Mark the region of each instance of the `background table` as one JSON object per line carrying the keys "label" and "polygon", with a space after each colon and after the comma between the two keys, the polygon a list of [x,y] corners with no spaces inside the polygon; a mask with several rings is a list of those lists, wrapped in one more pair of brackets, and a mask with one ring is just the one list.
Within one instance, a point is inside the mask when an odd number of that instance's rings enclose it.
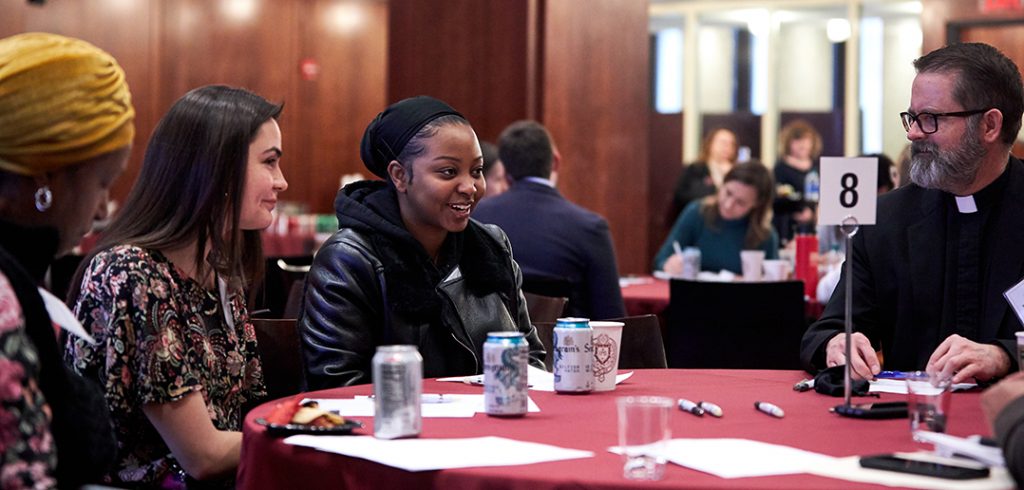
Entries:
{"label": "background table", "polygon": [[[670,285],[668,280],[658,279],[651,276],[640,276],[632,278],[638,280],[621,288],[625,309],[629,316],[649,314],[663,315],[670,303]],[[814,298],[806,302],[805,314],[810,321],[817,320],[825,306]]]}
{"label": "background table", "polygon": [[[805,474],[735,479],[723,479],[669,463],[664,480],[656,482],[635,482],[623,479],[621,457],[607,452],[605,448],[617,444],[616,397],[626,395],[659,395],[711,401],[723,407],[725,418],[699,417],[674,409],[670,421],[674,438],[738,437],[785,445],[836,456],[844,456],[927,449],[911,440],[907,420],[858,420],[839,417],[827,411],[842,400],[813,392],[797,393],[791,387],[805,375],[797,371],[737,370],[639,370],[615,391],[585,395],[568,395],[531,391],[531,396],[542,410],[522,418],[506,419],[477,414],[473,419],[424,418],[422,438],[498,436],[593,451],[596,457],[531,465],[408,472],[364,460],[284,444],[281,439],[271,438],[254,420],[270,412],[273,402],[256,407],[245,420],[238,488],[491,488],[541,490],[560,488],[885,488]],[[989,434],[979,407],[979,393],[953,393],[948,432],[954,435]],[[423,393],[482,393],[482,387],[426,380]],[[332,398],[371,394],[372,385],[360,386],[309,393],[311,397]],[[752,408],[755,401],[771,401],[786,411],[784,419],[770,417]],[[372,418],[366,418],[361,434],[372,434]],[[882,395],[882,401],[903,400],[902,395]]]}

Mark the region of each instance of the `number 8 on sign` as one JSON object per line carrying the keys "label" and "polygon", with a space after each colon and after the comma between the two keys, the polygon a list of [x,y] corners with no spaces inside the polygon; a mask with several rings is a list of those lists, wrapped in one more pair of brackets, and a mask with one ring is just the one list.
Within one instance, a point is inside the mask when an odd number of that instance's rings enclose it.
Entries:
{"label": "number 8 on sign", "polygon": [[818,225],[840,225],[849,217],[854,218],[859,225],[871,225],[876,223],[877,175],[878,167],[876,158],[859,157],[855,158],[821,157],[820,183],[821,181]]}

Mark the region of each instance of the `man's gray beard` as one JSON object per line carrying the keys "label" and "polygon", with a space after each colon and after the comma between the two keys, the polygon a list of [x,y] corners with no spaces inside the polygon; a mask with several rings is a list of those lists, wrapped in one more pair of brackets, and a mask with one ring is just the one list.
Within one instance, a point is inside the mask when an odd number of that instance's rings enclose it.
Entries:
{"label": "man's gray beard", "polygon": [[[936,144],[928,141],[916,141],[911,143],[911,159],[910,180],[922,187],[937,189],[956,194],[970,186],[974,181],[981,166],[981,159],[987,154],[976,134],[977,125],[969,122],[960,143],[956,148],[945,151],[939,150]],[[919,153],[925,149],[930,153],[924,156]]]}

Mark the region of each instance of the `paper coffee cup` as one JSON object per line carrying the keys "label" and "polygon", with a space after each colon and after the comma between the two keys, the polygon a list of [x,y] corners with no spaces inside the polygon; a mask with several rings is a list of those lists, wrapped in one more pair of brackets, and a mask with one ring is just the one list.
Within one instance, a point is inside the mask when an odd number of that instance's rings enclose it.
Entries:
{"label": "paper coffee cup", "polygon": [[594,383],[594,391],[610,391],[615,389],[619,358],[622,332],[625,323],[610,321],[591,321],[590,325],[593,330],[592,343],[594,355],[593,365]]}

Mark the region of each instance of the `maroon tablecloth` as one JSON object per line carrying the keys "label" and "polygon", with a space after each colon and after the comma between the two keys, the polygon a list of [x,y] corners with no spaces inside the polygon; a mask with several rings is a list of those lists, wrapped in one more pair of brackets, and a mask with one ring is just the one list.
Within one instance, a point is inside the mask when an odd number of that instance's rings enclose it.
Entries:
{"label": "maroon tablecloth", "polygon": [[[673,437],[736,437],[786,445],[835,456],[843,456],[926,449],[910,439],[908,420],[858,420],[839,417],[827,411],[842,400],[811,392],[797,393],[791,387],[804,376],[799,371],[737,370],[669,370],[639,370],[615,391],[577,396],[531,391],[531,396],[542,410],[518,419],[492,418],[480,413],[471,419],[424,418],[422,438],[474,437],[491,435],[593,451],[596,457],[530,465],[419,472],[408,472],[364,460],[284,444],[281,439],[270,438],[254,420],[267,414],[273,403],[258,406],[246,417],[237,488],[429,488],[542,490],[560,488],[884,488],[805,474],[782,476],[724,479],[669,463],[664,480],[656,482],[633,482],[621,478],[621,458],[605,450],[617,442],[615,399],[619,396],[652,394],[717,402],[725,411],[722,420],[674,411],[671,420]],[[989,433],[980,410],[978,393],[953,393],[948,432],[960,436]],[[424,393],[482,393],[482,387],[425,380]],[[370,385],[309,393],[314,397],[349,397],[373,392]],[[785,418],[776,419],[753,409],[754,401],[771,401],[785,410]],[[372,434],[372,419],[366,418],[361,434]],[[882,395],[882,401],[903,400],[902,395]]]}
{"label": "maroon tablecloth", "polygon": [[[648,314],[663,315],[666,311],[670,301],[670,288],[669,281],[650,277],[648,281],[631,283],[630,285],[621,288],[624,304],[627,314],[631,316]],[[816,319],[821,316],[824,305],[813,299],[806,303],[805,314],[808,319]],[[640,281],[649,278],[641,277]]]}

